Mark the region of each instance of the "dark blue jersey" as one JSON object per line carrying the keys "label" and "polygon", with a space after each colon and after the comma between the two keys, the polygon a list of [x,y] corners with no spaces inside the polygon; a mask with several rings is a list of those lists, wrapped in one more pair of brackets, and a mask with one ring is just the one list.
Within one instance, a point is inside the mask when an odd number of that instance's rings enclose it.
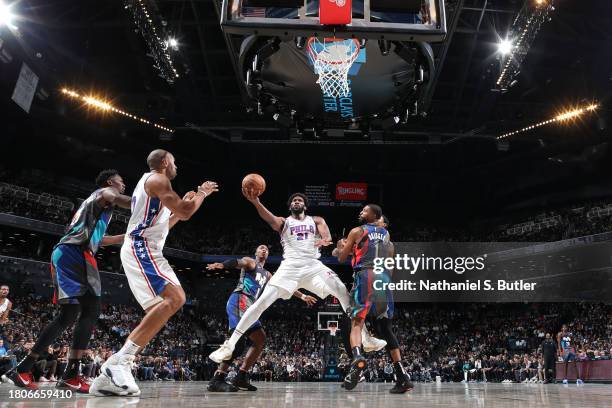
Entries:
{"label": "dark blue jersey", "polygon": [[256,300],[263,288],[268,281],[272,274],[257,263],[255,270],[247,270],[244,268],[241,269],[239,280],[237,285],[233,292],[240,292]]}

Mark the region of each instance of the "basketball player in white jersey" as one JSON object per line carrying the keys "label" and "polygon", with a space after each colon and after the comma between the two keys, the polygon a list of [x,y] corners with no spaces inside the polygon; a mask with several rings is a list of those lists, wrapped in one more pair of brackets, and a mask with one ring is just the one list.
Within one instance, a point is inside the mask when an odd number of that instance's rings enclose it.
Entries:
{"label": "basketball player in white jersey", "polygon": [[0,325],[7,324],[10,311],[12,308],[12,302],[8,299],[9,289],[9,285],[1,285],[0,288]]}
{"label": "basketball player in white jersey", "polygon": [[136,187],[132,196],[132,213],[121,251],[121,259],[129,285],[135,297],[147,314],[142,321],[129,335],[123,347],[102,365],[100,376],[95,379],[90,389],[90,393],[96,395],[139,395],[140,391],[131,372],[131,366],[135,356],[163,327],[166,323],[185,303],[185,294],[174,272],[162,252],[169,229],[180,220],[188,220],[200,207],[204,199],[219,189],[215,182],[208,181],[199,186],[197,193],[190,192],[182,199],[172,190],[171,181],[177,176],[177,168],[173,155],[165,150],[158,149],[149,154],[147,162],[151,171],[143,175]]}
{"label": "basketball player in white jersey", "polygon": [[[306,289],[323,299],[330,295],[337,297],[345,313],[349,306],[349,295],[346,287],[334,272],[320,261],[319,247],[331,245],[331,235],[325,220],[321,217],[305,215],[308,199],[304,194],[296,193],[290,196],[288,204],[291,215],[286,218],[275,216],[261,203],[257,195],[251,190],[243,189],[243,194],[255,207],[261,218],[269,224],[271,228],[280,233],[283,250],[283,260],[258,299],[243,315],[231,336],[223,345],[208,356],[214,361],[219,363],[230,358],[239,339],[259,318],[261,314],[279,298],[289,299],[298,288]],[[364,346],[367,351],[379,350],[386,346],[386,342],[369,336],[364,328],[363,336],[368,347]],[[317,235],[321,236],[319,242],[315,239]]]}

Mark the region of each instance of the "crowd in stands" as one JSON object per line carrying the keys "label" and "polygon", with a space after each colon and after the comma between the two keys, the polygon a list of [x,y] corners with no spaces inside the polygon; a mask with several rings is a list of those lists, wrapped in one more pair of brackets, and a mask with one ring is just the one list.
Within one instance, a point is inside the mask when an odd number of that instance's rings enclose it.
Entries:
{"label": "crowd in stands", "polygon": [[[612,203],[607,201],[598,201],[585,204],[577,204],[523,217],[514,217],[515,221],[485,227],[457,229],[428,226],[419,226],[397,219],[393,223],[391,230],[394,241],[399,242],[447,241],[462,242],[497,242],[510,241],[547,242],[604,232],[612,230]],[[192,222],[178,224],[168,238],[166,246],[174,248],[204,254],[250,254],[259,243],[269,243],[272,255],[280,255],[281,249],[277,234],[262,223],[251,223],[247,226],[239,224],[231,225],[226,221],[222,224],[209,223],[202,225]],[[0,212],[22,216],[62,225],[66,225],[71,218],[73,210],[29,199],[27,195],[16,195],[12,192],[3,191],[0,186]],[[119,234],[124,232],[129,213],[122,209],[109,227],[108,234]],[[333,226],[333,220],[328,220],[332,231],[340,231],[344,226]],[[331,251],[329,247],[323,249],[323,255],[329,255]],[[69,200],[62,196],[52,196],[58,199]]]}
{"label": "crowd in stands", "polygon": [[[612,349],[612,307],[602,304],[571,304],[543,303],[526,305],[518,304],[448,304],[428,306],[399,304],[393,325],[400,343],[403,363],[414,381],[462,381],[519,382],[543,380],[543,364],[540,346],[547,331],[555,337],[562,323],[567,324],[574,337],[579,360],[611,359]],[[142,352],[136,361],[134,372],[139,380],[176,381],[209,380],[217,366],[206,357],[210,349],[222,341],[227,332],[227,322],[222,309],[210,310],[186,308],[170,320],[164,329]],[[315,312],[295,303],[276,303],[264,316],[263,322],[267,337],[264,352],[253,370],[254,381],[317,381],[323,380],[325,332],[316,331]],[[0,372],[13,367],[32,346],[39,331],[52,316],[55,310],[46,299],[31,296],[13,299],[16,311],[2,328],[2,342],[0,349]],[[82,358],[81,374],[89,378],[98,375],[101,364],[122,345],[129,332],[141,318],[142,311],[127,305],[104,305],[86,355]],[[55,381],[65,368],[71,333],[67,332],[55,342],[39,360],[34,370],[35,378],[40,381]],[[368,354],[368,366],[365,375],[367,381],[393,381],[393,369],[388,355],[382,351]],[[339,372],[344,373],[351,361],[340,346],[338,365]],[[231,367],[230,376],[235,375],[241,362],[237,360]]]}
{"label": "crowd in stands", "polygon": [[[393,324],[400,343],[404,364],[415,381],[432,381],[439,377],[443,381],[529,381],[543,379],[540,345],[547,331],[555,336],[562,324],[567,324],[577,340],[579,360],[611,359],[612,349],[612,307],[601,304],[523,304],[461,304],[430,307],[399,305]],[[174,317],[152,343],[146,347],[136,361],[135,373],[140,380],[206,380],[211,378],[217,366],[206,357],[210,347],[223,341],[227,325],[223,304],[217,310],[188,307]],[[529,217],[481,231],[457,231],[440,228],[413,228],[402,230],[402,221],[394,222],[391,229],[394,241],[551,241],[604,232],[612,230],[612,203],[599,202],[586,205],[574,205]],[[261,358],[254,368],[252,378],[261,381],[319,381],[323,376],[324,333],[317,331],[312,311],[281,309],[275,305],[265,316],[264,325],[267,335],[267,343]],[[271,244],[271,255],[281,255],[278,235],[264,225],[253,227],[179,223],[169,236],[166,246],[204,254],[249,254],[261,242]],[[48,300],[31,295],[26,298],[13,298],[16,312],[0,330],[0,372],[14,366],[32,346],[36,336],[55,311]],[[95,377],[105,359],[119,348],[142,314],[141,309],[117,304],[104,305],[88,351],[82,361],[82,374],[86,377]],[[3,194],[0,189],[0,212],[66,225],[73,211],[28,199],[27,194]],[[65,333],[36,364],[35,377],[43,381],[56,379],[65,370],[71,333]],[[383,351],[368,356],[367,381],[391,381],[393,376],[391,361]],[[47,260],[51,245],[38,243],[0,247],[1,254]],[[118,271],[120,263],[116,255],[100,262],[100,269]],[[115,219],[108,231],[112,234],[125,232],[125,224]],[[340,353],[339,368],[342,373],[350,361],[345,353]],[[230,378],[240,365],[237,361],[231,368]],[[209,302],[200,302],[208,308]]]}

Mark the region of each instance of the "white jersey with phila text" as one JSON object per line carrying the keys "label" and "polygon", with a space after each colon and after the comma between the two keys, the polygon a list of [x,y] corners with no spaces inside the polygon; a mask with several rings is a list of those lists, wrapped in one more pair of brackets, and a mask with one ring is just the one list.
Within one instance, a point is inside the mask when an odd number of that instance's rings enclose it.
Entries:
{"label": "white jersey with phila text", "polygon": [[299,220],[289,215],[285,220],[283,228],[281,232],[281,242],[283,249],[283,259],[317,259],[321,256],[319,250],[315,245],[315,237],[317,234],[317,227],[314,220],[311,216],[306,216],[303,220]]}
{"label": "white jersey with phila text", "polygon": [[145,190],[145,182],[154,173],[145,173],[138,183],[132,195],[131,208],[131,216],[126,233],[126,237],[140,237],[145,238],[160,250],[163,248],[169,229],[169,220],[171,212],[168,208],[164,207],[159,198],[150,197]]}

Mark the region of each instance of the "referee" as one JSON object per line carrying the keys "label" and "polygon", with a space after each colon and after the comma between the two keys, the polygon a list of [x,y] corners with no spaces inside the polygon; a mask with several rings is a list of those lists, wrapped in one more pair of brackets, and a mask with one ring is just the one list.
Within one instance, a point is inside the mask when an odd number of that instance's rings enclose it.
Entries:
{"label": "referee", "polygon": [[[552,338],[551,333],[546,333],[545,338],[541,345],[544,363],[544,377],[545,383],[556,383],[556,364],[557,346],[556,342]],[[552,375],[553,376],[549,377],[549,370],[552,371]]]}

